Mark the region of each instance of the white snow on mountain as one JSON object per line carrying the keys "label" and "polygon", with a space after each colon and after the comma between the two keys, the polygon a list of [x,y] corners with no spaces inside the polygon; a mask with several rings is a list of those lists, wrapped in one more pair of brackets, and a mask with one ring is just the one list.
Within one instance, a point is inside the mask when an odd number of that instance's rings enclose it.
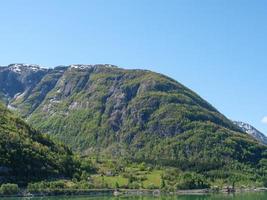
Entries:
{"label": "white snow on mountain", "polygon": [[101,66],[110,67],[117,67],[117,66],[109,64],[97,64],[93,65],[79,64],[73,64],[69,66],[70,68],[79,69],[83,69],[97,67],[103,67]]}
{"label": "white snow on mountain", "polygon": [[69,66],[71,67],[69,68],[82,69],[93,67],[93,65],[86,65],[78,64],[74,64]]}
{"label": "white snow on mountain", "polygon": [[247,123],[242,122],[238,121],[233,121],[234,124],[241,128],[241,130],[245,132],[253,137],[257,140],[264,144],[267,144],[267,138],[264,134],[259,131],[254,127]]}
{"label": "white snow on mountain", "polygon": [[35,72],[39,71],[40,70],[44,70],[46,69],[38,65],[32,64],[23,64],[17,63],[15,64],[11,64],[7,67],[11,70],[16,73],[22,73],[20,72],[29,70]]}

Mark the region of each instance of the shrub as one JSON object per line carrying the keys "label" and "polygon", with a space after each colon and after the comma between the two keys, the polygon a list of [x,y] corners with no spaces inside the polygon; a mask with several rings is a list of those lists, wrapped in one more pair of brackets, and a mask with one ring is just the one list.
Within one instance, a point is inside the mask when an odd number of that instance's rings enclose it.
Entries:
{"label": "shrub", "polygon": [[164,179],[162,178],[164,177],[161,177],[160,188],[162,189],[166,187],[166,184]]}
{"label": "shrub", "polygon": [[137,182],[133,182],[129,184],[128,183],[128,188],[131,189],[139,189],[140,187],[140,186]]}
{"label": "shrub", "polygon": [[159,189],[157,186],[152,183],[148,185],[147,188],[148,189]]}
{"label": "shrub", "polygon": [[116,181],[115,186],[116,189],[120,187],[118,181],[117,183]]}
{"label": "shrub", "polygon": [[180,179],[178,183],[176,184],[176,188],[179,189],[202,189],[209,188],[210,186],[209,184],[203,176],[195,173],[186,173],[182,175],[178,178]]}
{"label": "shrub", "polygon": [[263,179],[263,186],[266,187],[267,187],[267,179],[266,175]]}
{"label": "shrub", "polygon": [[145,171],[146,170],[145,163],[143,161],[139,166],[139,170],[141,171]]}
{"label": "shrub", "polygon": [[7,183],[8,184],[3,184],[0,188],[0,193],[4,195],[14,195],[19,193],[19,188],[17,184],[13,184]]}

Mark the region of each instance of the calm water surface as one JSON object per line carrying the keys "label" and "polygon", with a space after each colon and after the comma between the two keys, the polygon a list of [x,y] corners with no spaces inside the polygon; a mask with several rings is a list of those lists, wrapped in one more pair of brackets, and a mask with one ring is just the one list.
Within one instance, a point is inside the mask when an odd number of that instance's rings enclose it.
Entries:
{"label": "calm water surface", "polygon": [[80,196],[74,197],[76,196],[70,197],[49,197],[29,198],[0,198],[2,200],[267,200],[267,193],[245,193],[247,194],[226,195],[195,195],[175,196],[169,196],[155,197],[151,196],[125,197],[107,197],[109,196],[103,197],[90,197]]}

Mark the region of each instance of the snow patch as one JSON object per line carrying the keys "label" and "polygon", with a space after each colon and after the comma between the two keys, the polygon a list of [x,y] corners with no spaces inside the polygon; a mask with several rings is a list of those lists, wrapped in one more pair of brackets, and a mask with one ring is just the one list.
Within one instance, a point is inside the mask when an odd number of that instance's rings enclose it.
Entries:
{"label": "snow patch", "polygon": [[8,104],[7,108],[11,110],[15,110],[17,109],[13,106],[9,104]]}
{"label": "snow patch", "polygon": [[116,66],[109,64],[97,64],[93,65],[83,64],[73,64],[69,66],[70,68],[79,69],[83,69],[97,67],[108,67],[112,68],[116,67]]}
{"label": "snow patch", "polygon": [[88,65],[78,64],[74,64],[69,66],[71,67],[69,68],[80,69],[84,69],[93,67],[93,65]]}
{"label": "snow patch", "polygon": [[265,144],[267,144],[267,138],[264,134],[259,131],[254,127],[247,123],[242,122],[238,121],[233,121],[234,124],[240,127],[243,131],[252,136],[259,141]]}
{"label": "snow patch", "polygon": [[29,70],[35,72],[36,72],[40,70],[45,70],[45,68],[41,67],[41,66],[33,64],[11,64],[8,66],[10,70],[16,73],[23,73],[21,72]]}

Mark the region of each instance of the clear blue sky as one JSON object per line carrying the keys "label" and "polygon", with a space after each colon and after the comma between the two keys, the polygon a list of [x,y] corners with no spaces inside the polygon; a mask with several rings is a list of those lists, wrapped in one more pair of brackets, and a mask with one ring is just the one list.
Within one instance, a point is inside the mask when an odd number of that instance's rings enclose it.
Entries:
{"label": "clear blue sky", "polygon": [[172,77],[197,92],[229,118],[248,122],[267,134],[267,124],[260,122],[267,114],[267,1],[263,0],[158,0],[38,0],[6,0],[0,2],[0,64],[5,65],[11,63],[32,63],[44,65],[50,67],[62,64],[81,63],[85,64],[106,63],[114,64],[126,68],[144,68],[163,73]]}

